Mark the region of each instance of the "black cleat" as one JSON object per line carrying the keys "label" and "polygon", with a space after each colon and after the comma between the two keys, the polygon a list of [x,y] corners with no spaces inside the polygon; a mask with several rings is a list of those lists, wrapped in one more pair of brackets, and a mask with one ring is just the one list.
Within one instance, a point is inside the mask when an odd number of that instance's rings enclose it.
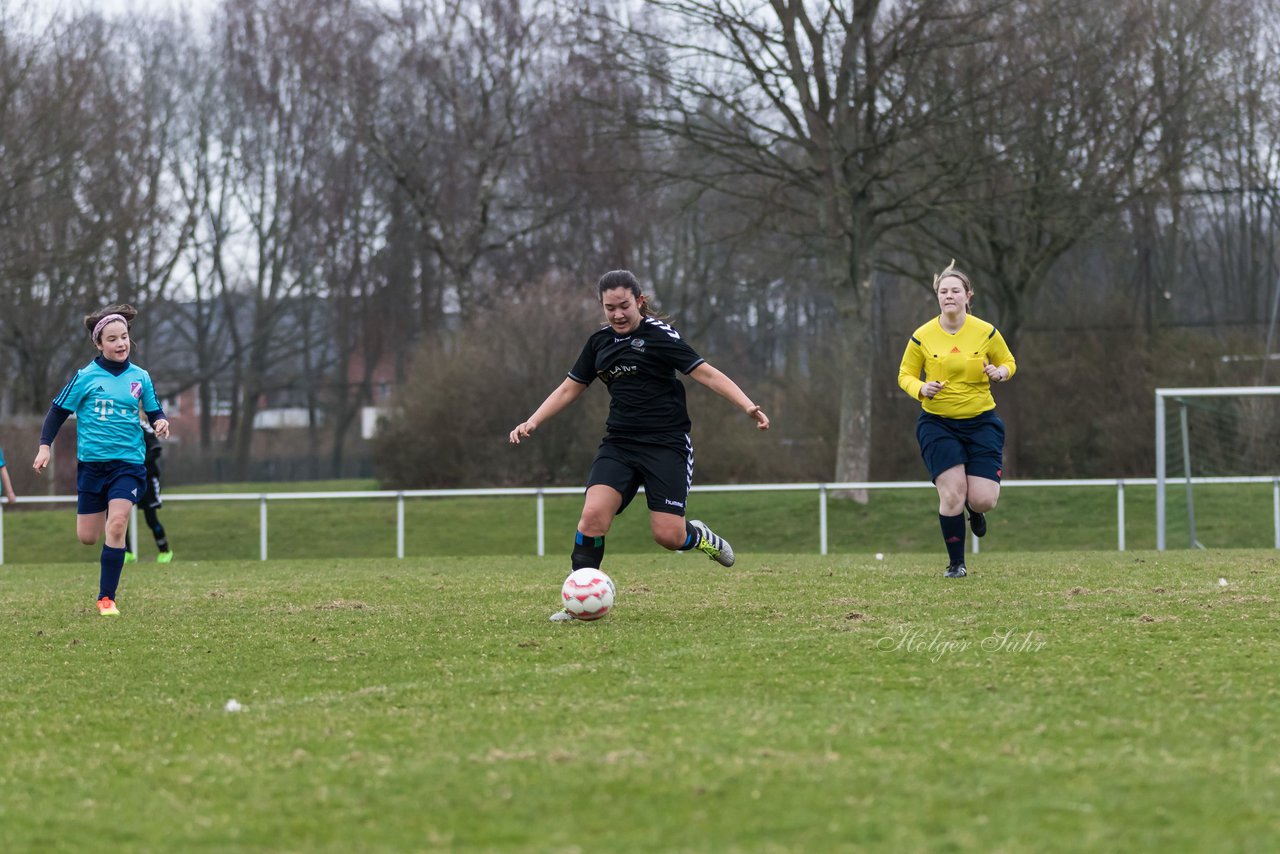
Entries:
{"label": "black cleat", "polygon": [[965,577],[967,573],[965,565],[962,563],[954,563],[949,566],[945,574],[945,577],[950,578],[956,578]]}
{"label": "black cleat", "polygon": [[987,524],[985,514],[970,510],[969,515],[969,521],[972,532],[974,536],[980,538],[984,537],[987,531]]}

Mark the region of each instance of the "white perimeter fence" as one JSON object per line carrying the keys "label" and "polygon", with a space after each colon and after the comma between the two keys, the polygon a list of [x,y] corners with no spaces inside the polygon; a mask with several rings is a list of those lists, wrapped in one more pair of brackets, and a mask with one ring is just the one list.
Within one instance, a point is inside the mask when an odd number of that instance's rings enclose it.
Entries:
{"label": "white perimeter fence", "polygon": [[[322,500],[395,499],[397,508],[396,557],[402,559],[405,555],[405,500],[412,498],[438,498],[528,496],[536,500],[536,554],[545,556],[545,497],[549,495],[582,495],[584,488],[572,487],[413,490],[194,494],[164,493],[164,502],[198,501],[255,501],[259,503],[259,528],[260,560],[268,560],[268,504],[273,501]],[[693,492],[813,492],[817,494],[817,531],[820,554],[828,555],[828,496],[831,491],[899,489],[935,489],[930,482],[845,482],[841,483],[811,483],[712,485],[694,487]],[[1113,487],[1116,491],[1116,507],[1119,551],[1125,551],[1125,486],[1156,486],[1156,478],[1127,479],[1060,479],[1003,481],[1002,488]],[[1190,479],[1193,484],[1228,484],[1271,483],[1273,488],[1273,519],[1275,548],[1280,549],[1280,477],[1270,476],[1246,477],[1198,477]],[[18,502],[25,504],[75,504],[76,495],[18,497]],[[135,507],[129,528],[132,551],[137,552],[138,521]],[[0,565],[4,564],[4,504],[0,501]],[[979,551],[979,540],[972,537],[972,552]]]}

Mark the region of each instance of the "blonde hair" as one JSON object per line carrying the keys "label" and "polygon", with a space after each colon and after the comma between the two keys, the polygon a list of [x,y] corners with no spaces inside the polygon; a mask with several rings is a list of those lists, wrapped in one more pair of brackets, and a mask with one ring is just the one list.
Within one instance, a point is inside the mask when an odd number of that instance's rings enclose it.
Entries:
{"label": "blonde hair", "polygon": [[949,265],[942,271],[934,276],[933,283],[933,289],[936,295],[938,291],[940,282],[945,278],[950,277],[955,277],[961,280],[964,286],[966,293],[971,296],[974,292],[972,284],[967,274],[955,268],[955,259],[952,259]]}

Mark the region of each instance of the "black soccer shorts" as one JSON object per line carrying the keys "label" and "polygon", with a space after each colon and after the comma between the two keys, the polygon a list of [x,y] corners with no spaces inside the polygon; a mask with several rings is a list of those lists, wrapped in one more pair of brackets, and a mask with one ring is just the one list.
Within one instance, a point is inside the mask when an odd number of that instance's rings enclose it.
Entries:
{"label": "black soccer shorts", "polygon": [[688,436],[675,436],[654,442],[610,435],[603,440],[593,461],[586,486],[608,485],[622,494],[621,513],[636,495],[642,485],[645,489],[647,505],[650,510],[684,516],[693,473],[693,448]]}

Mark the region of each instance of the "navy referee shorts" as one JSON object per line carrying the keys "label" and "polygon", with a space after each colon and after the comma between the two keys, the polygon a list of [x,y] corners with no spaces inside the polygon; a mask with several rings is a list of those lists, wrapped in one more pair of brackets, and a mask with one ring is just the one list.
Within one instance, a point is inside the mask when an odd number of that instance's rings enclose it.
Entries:
{"label": "navy referee shorts", "polygon": [[941,473],[958,465],[964,465],[965,474],[1001,482],[1005,425],[993,409],[972,418],[964,419],[942,417],[922,411],[917,421],[917,436],[923,460],[934,482]]}

